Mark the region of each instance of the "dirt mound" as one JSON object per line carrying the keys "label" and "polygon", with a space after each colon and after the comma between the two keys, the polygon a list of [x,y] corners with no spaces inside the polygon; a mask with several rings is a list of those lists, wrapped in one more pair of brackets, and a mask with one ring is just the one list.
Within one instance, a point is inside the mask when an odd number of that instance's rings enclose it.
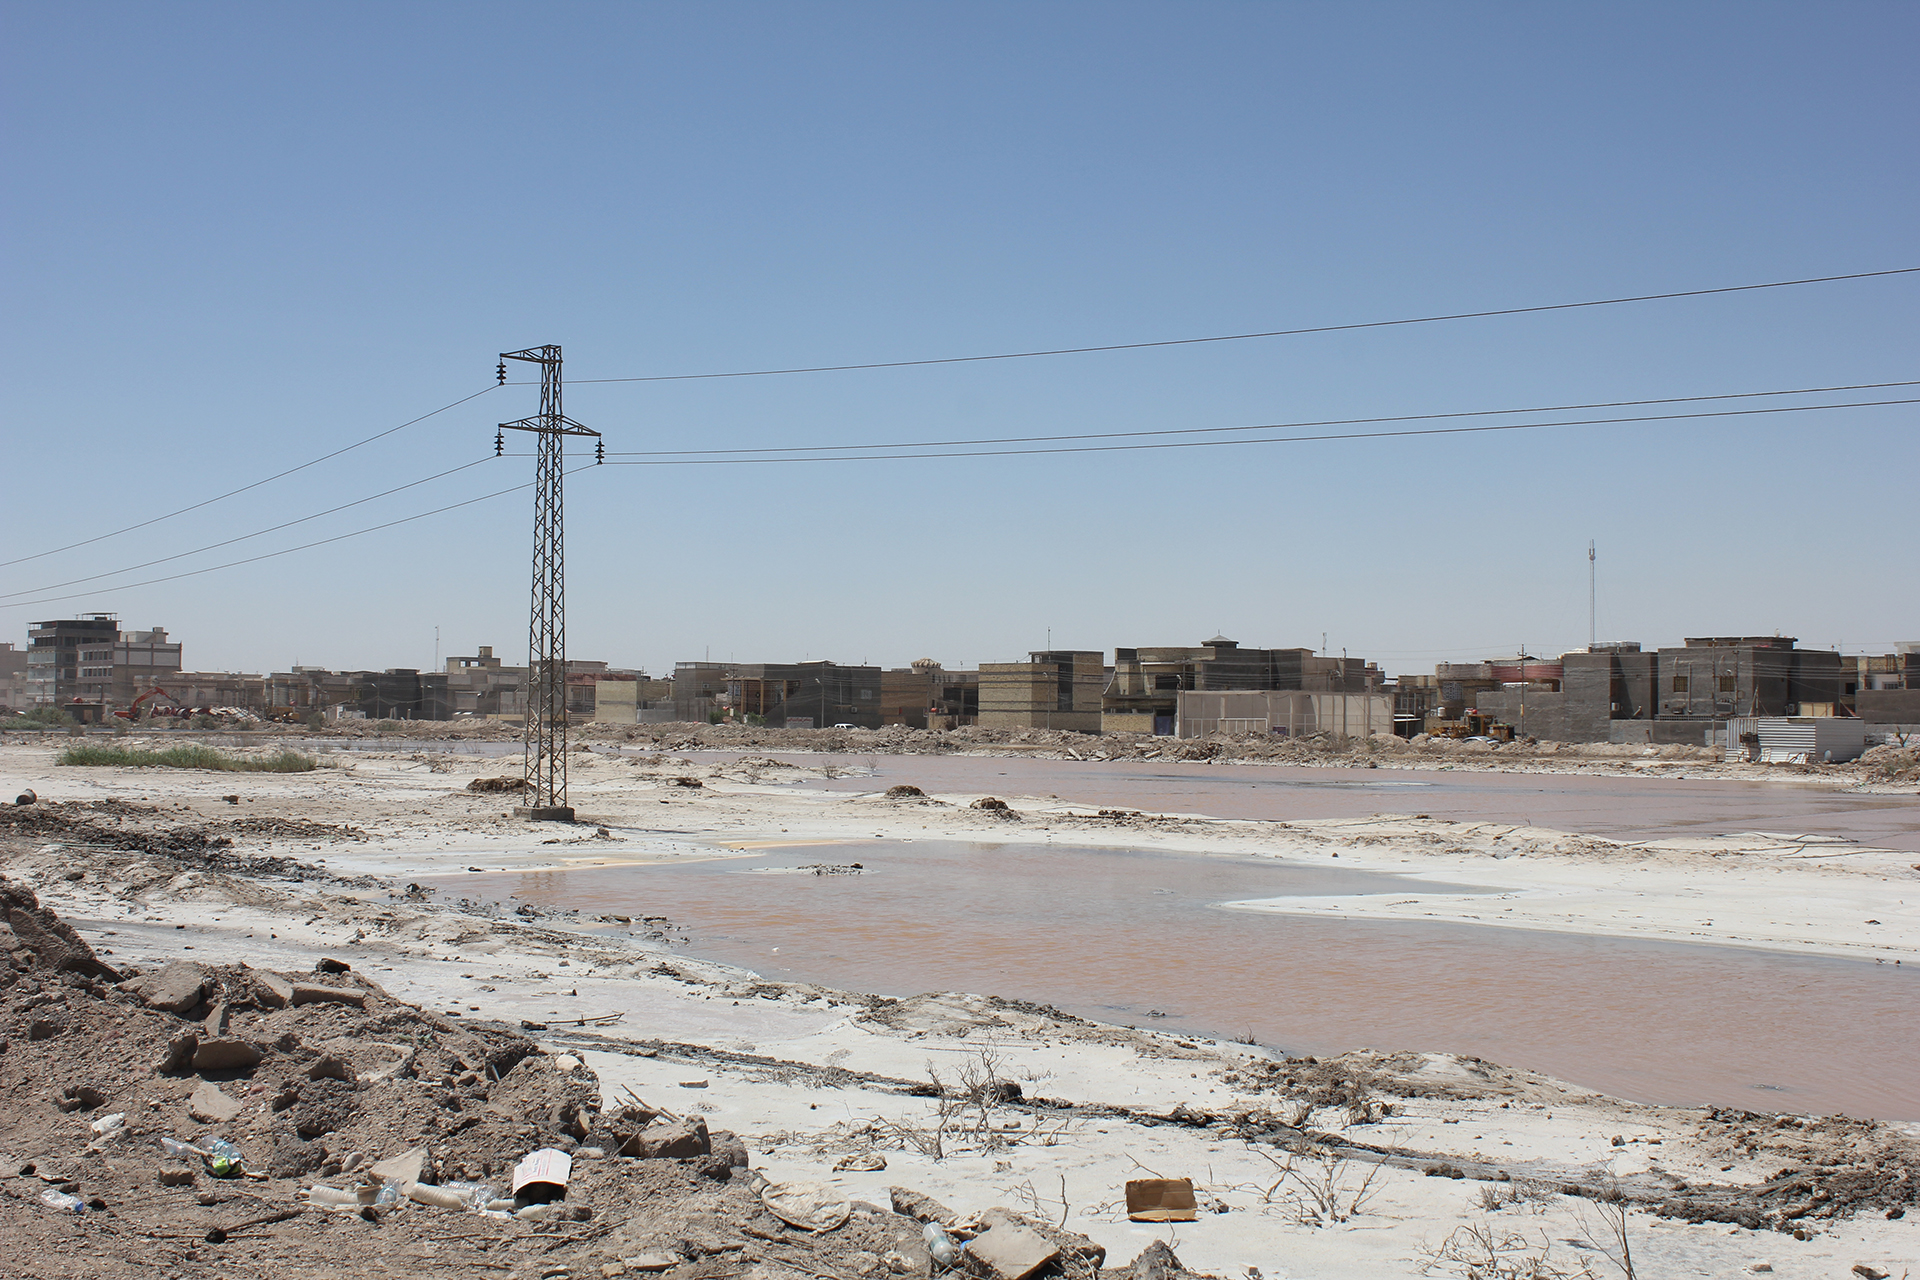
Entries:
{"label": "dirt mound", "polygon": [[[551,1052],[506,1026],[471,1024],[402,1002],[336,959],[301,974],[178,960],[147,971],[115,972],[28,889],[0,878],[0,1079],[0,1230],[37,1277],[156,1275],[296,1278],[663,1274],[666,1280],[714,1280],[747,1272],[769,1278],[927,1276],[931,1267],[920,1223],[888,1207],[841,1199],[827,1187],[768,1184],[737,1137],[635,1099],[606,1110],[597,1075],[573,1054]],[[972,1225],[952,1224],[959,1238],[992,1226],[993,1213],[1059,1245],[1061,1259],[1036,1275],[1097,1278],[1098,1245],[1046,1224],[995,1209]],[[547,1147],[573,1157],[566,1186],[510,1194],[516,1164]],[[1136,1280],[1175,1280],[1161,1261]]]}

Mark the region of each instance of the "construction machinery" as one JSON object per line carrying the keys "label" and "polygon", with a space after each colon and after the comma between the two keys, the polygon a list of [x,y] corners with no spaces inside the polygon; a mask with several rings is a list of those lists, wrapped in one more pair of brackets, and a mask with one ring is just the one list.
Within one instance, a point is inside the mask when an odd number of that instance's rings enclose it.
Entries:
{"label": "construction machinery", "polygon": [[172,695],[162,688],[154,687],[134,699],[127,709],[117,709],[112,712],[115,717],[132,721],[141,719],[143,705],[156,697],[162,697],[174,705],[170,708],[153,707],[149,713],[176,716],[187,714],[187,709]]}
{"label": "construction machinery", "polygon": [[1443,712],[1435,712],[1427,718],[1424,728],[1429,736],[1457,739],[1484,737],[1500,742],[1512,742],[1515,730],[1512,725],[1496,721],[1492,716],[1484,715],[1473,708],[1466,708],[1459,719],[1447,718]]}

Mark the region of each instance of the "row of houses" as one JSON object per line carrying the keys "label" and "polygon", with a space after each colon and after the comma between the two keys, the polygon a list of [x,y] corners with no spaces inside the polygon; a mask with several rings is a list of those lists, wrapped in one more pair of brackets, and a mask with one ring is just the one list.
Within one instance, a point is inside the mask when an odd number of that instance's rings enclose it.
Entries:
{"label": "row of houses", "polygon": [[[1874,657],[1803,648],[1791,637],[1696,637],[1664,649],[1612,642],[1546,659],[1525,654],[1437,666],[1433,673],[1387,677],[1374,662],[1301,648],[1249,648],[1217,635],[1195,646],[1136,648],[1033,651],[1025,660],[951,671],[931,658],[893,669],[820,660],[795,663],[682,662],[664,679],[590,659],[568,662],[568,709],[573,718],[624,724],[729,721],[788,727],[1024,728],[1194,736],[1217,732],[1283,735],[1499,731],[1545,740],[1702,743],[1734,722],[1764,717],[1850,718],[1874,724],[1920,726],[1920,644]],[[488,647],[446,660],[441,670],[336,671],[307,665],[265,675],[184,671],[181,646],[162,629],[123,632],[111,614],[33,624],[25,652],[0,645],[0,689],[14,709],[59,705],[82,719],[97,719],[157,688],[171,706],[236,708],[276,720],[524,718],[528,667],[508,665]]]}

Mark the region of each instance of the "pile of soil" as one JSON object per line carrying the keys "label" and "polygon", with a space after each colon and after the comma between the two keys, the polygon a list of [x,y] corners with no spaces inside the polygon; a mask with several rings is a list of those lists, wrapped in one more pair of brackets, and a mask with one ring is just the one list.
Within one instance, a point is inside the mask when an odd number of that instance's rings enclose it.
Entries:
{"label": "pile of soil", "polygon": [[[657,1274],[667,1279],[876,1280],[933,1274],[918,1213],[930,1202],[905,1191],[904,1208],[840,1201],[796,1224],[789,1209],[797,1189],[766,1183],[739,1138],[637,1100],[605,1111],[598,1077],[574,1055],[552,1053],[507,1026],[469,1024],[399,1001],[340,961],[321,957],[310,974],[174,961],[148,972],[113,969],[26,887],[0,877],[0,1224],[11,1256],[37,1278],[222,1277],[231,1280],[392,1276],[565,1278]],[[515,1164],[546,1147],[572,1154],[572,1177],[537,1219],[397,1201],[342,1209],[307,1202],[304,1193],[317,1182],[348,1191],[376,1164],[418,1157],[418,1184],[485,1183],[506,1201]],[[997,1209],[991,1212],[1056,1244],[1061,1256],[1036,1276],[1096,1280],[1104,1253],[1088,1238]],[[240,1150],[238,1169],[214,1162],[218,1141]],[[1178,1260],[1154,1259],[1152,1275],[1178,1274]]]}

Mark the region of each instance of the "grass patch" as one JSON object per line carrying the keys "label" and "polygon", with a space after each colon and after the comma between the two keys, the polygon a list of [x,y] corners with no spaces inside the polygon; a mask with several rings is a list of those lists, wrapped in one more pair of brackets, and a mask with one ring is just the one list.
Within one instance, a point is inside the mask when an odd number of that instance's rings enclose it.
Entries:
{"label": "grass patch", "polygon": [[203,745],[187,744],[159,750],[97,745],[76,745],[65,750],[55,762],[60,765],[175,768],[229,771],[290,773],[311,771],[319,767],[315,757],[284,749],[272,756],[260,758],[236,757]]}

